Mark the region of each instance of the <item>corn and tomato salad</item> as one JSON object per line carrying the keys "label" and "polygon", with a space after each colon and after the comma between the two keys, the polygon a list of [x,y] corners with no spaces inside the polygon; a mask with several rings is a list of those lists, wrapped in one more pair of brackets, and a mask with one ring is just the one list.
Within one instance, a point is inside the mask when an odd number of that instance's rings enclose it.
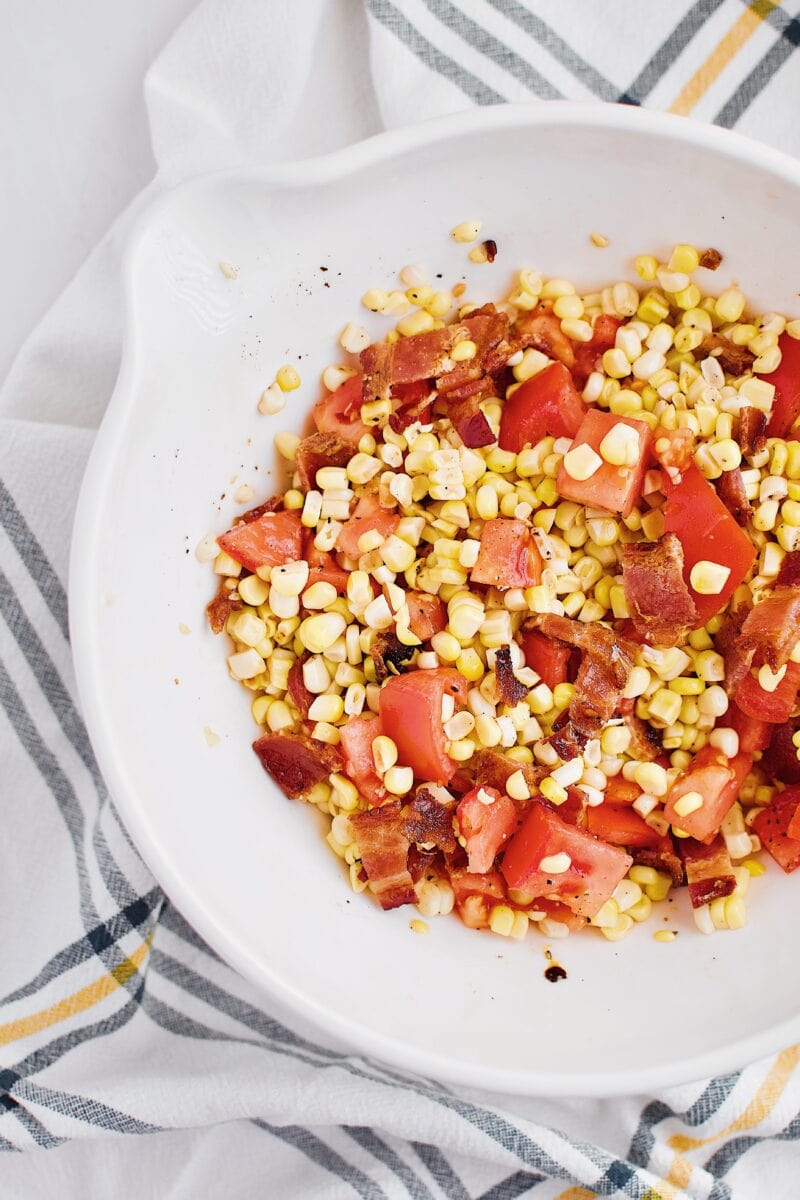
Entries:
{"label": "corn and tomato salad", "polygon": [[[616,942],[649,917],[659,942],[676,937],[674,910],[661,903],[686,888],[696,927],[705,934],[744,925],[748,884],[765,872],[763,849],[788,873],[800,866],[800,323],[775,312],[754,314],[737,286],[712,294],[718,251],[678,244],[664,261],[643,253],[628,278],[590,293],[525,267],[505,299],[480,306],[470,302],[463,282],[446,291],[417,266],[405,267],[395,288],[368,290],[361,303],[388,322],[378,342],[355,320],[341,332],[342,361],[325,369],[308,437],[279,432],[274,441],[288,472],[288,487],[197,548],[219,578],[208,620],[232,642],[227,668],[250,692],[260,762],[287,795],[315,806],[328,818],[327,844],[344,863],[354,892],[370,891],[383,908],[415,905],[411,929],[427,931],[425,919],[455,911],[466,925],[522,940],[533,924],[549,939],[587,927]],[[287,363],[261,396],[260,411],[276,415],[303,385],[296,369]],[[476,263],[495,261],[497,244],[480,240],[480,222],[465,222],[451,232]]]}

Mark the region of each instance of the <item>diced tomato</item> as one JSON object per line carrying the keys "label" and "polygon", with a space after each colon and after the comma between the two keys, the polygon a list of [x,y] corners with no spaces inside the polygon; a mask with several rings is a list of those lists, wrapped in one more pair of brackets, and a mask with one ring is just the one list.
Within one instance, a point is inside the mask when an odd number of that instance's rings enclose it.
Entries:
{"label": "diced tomato", "polygon": [[467,683],[463,676],[450,667],[432,670],[415,670],[388,679],[380,690],[380,713],[383,732],[393,739],[398,749],[399,762],[412,768],[418,780],[447,784],[457,770],[457,765],[446,753],[447,740],[442,723],[442,699],[446,692],[462,703],[466,701]]}
{"label": "diced tomato", "polygon": [[672,430],[659,425],[653,433],[652,453],[653,461],[663,469],[674,468],[681,473],[692,465],[696,442],[695,435],[690,429],[683,427]]}
{"label": "diced tomato", "polygon": [[726,714],[719,719],[719,724],[724,727],[733,728],[739,736],[739,750],[751,754],[765,750],[770,743],[773,727],[769,722],[746,715],[732,699]]}
{"label": "diced tomato", "polygon": [[800,867],[800,840],[789,832],[790,827],[799,832],[797,818],[800,801],[800,787],[790,787],[774,796],[772,802],[760,812],[753,822],[752,828],[773,858],[785,872],[790,873]]}
{"label": "diced tomato", "polygon": [[428,422],[431,417],[431,403],[426,403],[434,388],[430,381],[422,379],[405,383],[396,383],[392,387],[393,412],[389,420],[390,427],[396,432],[401,432],[415,421]]}
{"label": "diced tomato", "polygon": [[561,496],[579,503],[602,508],[628,516],[640,495],[652,440],[652,431],[645,423],[631,418],[617,416],[598,409],[591,409],[586,414],[574,440],[572,448],[586,444],[599,453],[600,444],[611,429],[621,423],[635,430],[639,437],[639,455],[636,465],[628,468],[617,467],[605,462],[587,480],[576,480],[568,472],[562,462],[557,479],[557,488]]}
{"label": "diced tomato", "polygon": [[447,622],[447,616],[445,608],[442,602],[438,597],[419,591],[410,591],[405,594],[409,613],[409,626],[412,633],[422,641],[427,641],[437,633],[444,630]]}
{"label": "diced tomato", "polygon": [[[662,472],[663,488],[667,497],[665,509],[665,531],[675,533],[682,544],[684,556],[684,577],[698,611],[697,626],[703,625],[723,608],[751,568],[756,556],[756,549],[746,532],[738,525],[709,482],[692,466],[683,472],[680,483],[674,485],[667,472]],[[730,574],[722,590],[717,595],[701,595],[690,586],[690,573],[693,566],[704,559],[729,568]]]}
{"label": "diced tomato", "polygon": [[480,874],[460,868],[450,868],[449,873],[450,882],[454,892],[456,909],[463,923],[472,929],[487,928],[492,907],[506,901],[506,890],[504,880],[498,872],[492,872]]}
{"label": "diced tomato", "polygon": [[782,352],[781,363],[775,371],[762,377],[765,382],[772,383],[775,387],[775,398],[766,432],[767,437],[786,438],[800,414],[800,341],[784,333],[779,337],[778,344]]}
{"label": "diced tomato", "polygon": [[255,520],[239,525],[217,538],[219,545],[232,558],[252,572],[261,567],[282,565],[287,562],[299,560],[302,556],[302,527],[299,515],[294,512],[265,513]]}
{"label": "diced tomato", "polygon": [[[457,809],[457,817],[460,834],[465,838],[469,872],[482,873],[490,871],[496,856],[518,825],[517,807],[509,797],[492,788],[474,788],[461,799]],[[484,797],[491,797],[491,802],[487,804]]]}
{"label": "diced tomato", "polygon": [[546,897],[537,897],[534,903],[534,911],[544,913],[547,918],[564,925],[572,932],[576,932],[585,927],[586,923],[586,917],[577,914],[566,905],[556,900]]}
{"label": "diced tomato", "polygon": [[318,432],[333,433],[356,446],[363,435],[371,431],[360,421],[360,411],[362,400],[362,375],[358,374],[347,380],[333,393],[327,393],[316,402],[312,415]]}
{"label": "diced tomato", "polygon": [[800,685],[800,664],[789,662],[786,666],[786,672],[774,691],[769,692],[762,688],[753,674],[749,673],[744,677],[735,692],[735,702],[745,715],[772,724],[780,724],[788,720],[795,706]]}
{"label": "diced tomato", "polygon": [[[527,892],[532,896],[551,895],[560,899],[579,915],[590,917],[596,913],[625,875],[633,860],[629,855],[562,821],[553,810],[539,802],[534,802],[519,830],[511,839],[504,855],[501,870],[509,887]],[[570,859],[570,867],[564,873],[550,874],[539,868],[542,860],[563,853]]]}
{"label": "diced tomato", "polygon": [[[737,798],[743,781],[752,766],[752,755],[741,752],[730,760],[715,747],[708,745],[700,750],[689,766],[678,778],[669,791],[664,811],[665,819],[697,840],[708,843],[716,836],[723,819]],[[697,792],[703,797],[703,805],[694,812],[682,817],[675,810],[675,803],[688,792]]]}
{"label": "diced tomato", "polygon": [[569,371],[561,362],[555,362],[524,382],[504,403],[498,442],[501,449],[518,453],[526,445],[535,445],[546,436],[563,437],[575,437],[586,410],[586,406],[576,388]]}
{"label": "diced tomato", "polygon": [[612,804],[607,797],[605,802],[598,806],[588,808],[586,814],[588,832],[612,845],[630,847],[658,846],[662,836],[629,806]]}
{"label": "diced tomato", "polygon": [[601,367],[600,360],[605,351],[614,347],[617,331],[623,323],[621,319],[608,314],[600,314],[595,318],[593,326],[593,335],[591,340],[576,347],[575,354],[575,362],[572,373],[579,386],[583,385],[590,374]]}
{"label": "diced tomato", "polygon": [[347,775],[351,778],[362,796],[372,804],[380,804],[389,799],[394,799],[386,791],[375,769],[372,753],[372,741],[382,733],[381,721],[376,717],[364,715],[350,718],[340,729],[342,751],[344,755]]}
{"label": "diced tomato", "polygon": [[481,534],[478,559],[471,571],[471,581],[504,589],[530,587],[541,581],[542,560],[537,547],[527,526],[521,520],[500,517],[485,521]]}
{"label": "diced tomato", "polygon": [[569,664],[572,648],[566,644],[550,638],[537,630],[529,630],[521,632],[520,641],[526,665],[534,670],[551,689],[559,684],[567,681]]}
{"label": "diced tomato", "polygon": [[310,530],[304,530],[304,547],[303,556],[310,566],[308,585],[318,582],[327,582],[332,584],[340,595],[346,594],[348,572],[338,565],[333,555],[317,549],[314,544],[314,533]]}
{"label": "diced tomato", "polygon": [[608,778],[605,793],[605,803],[618,806],[625,805],[632,805],[642,793],[642,789],[632,780],[627,780],[620,774]]}
{"label": "diced tomato", "polygon": [[800,784],[800,760],[798,748],[793,740],[800,723],[800,719],[796,718],[778,726],[766,725],[772,733],[767,751],[762,760],[762,766],[772,778],[786,784]]}
{"label": "diced tomato", "polygon": [[349,558],[355,560],[359,558],[358,540],[366,532],[376,530],[385,538],[391,535],[397,527],[400,519],[395,512],[382,508],[377,494],[369,494],[361,497],[348,521],[344,524],[338,535],[336,548]]}

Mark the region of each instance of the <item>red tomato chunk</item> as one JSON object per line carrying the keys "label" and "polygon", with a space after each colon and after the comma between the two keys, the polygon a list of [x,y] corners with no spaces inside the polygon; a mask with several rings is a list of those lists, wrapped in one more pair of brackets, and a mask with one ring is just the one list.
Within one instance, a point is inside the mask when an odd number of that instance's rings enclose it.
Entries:
{"label": "red tomato chunk", "polygon": [[553,640],[537,630],[522,631],[520,641],[526,665],[534,670],[551,689],[559,684],[567,681],[569,663],[572,652],[572,648],[564,643]]}
{"label": "red tomato chunk", "polygon": [[[509,887],[526,892],[535,897],[545,895],[560,899],[579,915],[589,917],[595,915],[625,876],[633,861],[629,855],[562,821],[554,811],[540,802],[534,802],[519,831],[511,838],[503,858],[501,870]],[[571,863],[566,871],[556,874],[540,869],[541,861],[562,854],[566,855]]]}
{"label": "red tomato chunk", "polygon": [[352,444],[354,453],[362,436],[371,430],[360,421],[360,411],[362,400],[362,386],[363,378],[359,373],[343,383],[335,392],[324,395],[316,404],[313,411],[313,419],[318,432],[333,433]]}
{"label": "red tomato chunk", "polygon": [[563,437],[575,437],[587,408],[575,387],[569,371],[560,363],[554,363],[523,383],[504,403],[498,442],[501,449],[517,453],[527,445],[534,446],[546,436]]}
{"label": "red tomato chunk", "polygon": [[447,692],[462,703],[466,700],[467,683],[455,669],[441,668],[434,670],[418,670],[389,678],[380,691],[380,712],[382,731],[396,743],[400,765],[410,766],[419,781],[447,784],[458,769],[458,765],[446,753],[447,740],[442,723],[442,698]]}
{"label": "red tomato chunk", "polygon": [[381,722],[377,717],[365,716],[351,717],[340,729],[342,751],[344,755],[346,773],[353,781],[362,797],[372,804],[381,804],[389,797],[375,768],[372,753],[372,741],[382,733]]}
{"label": "red tomato chunk", "polygon": [[800,664],[789,662],[786,666],[786,672],[774,691],[770,692],[761,687],[756,677],[750,673],[746,675],[735,692],[735,701],[741,711],[751,719],[772,724],[780,724],[788,720],[795,706],[800,685]]}
{"label": "red tomato chunk", "polygon": [[541,581],[542,560],[537,547],[524,521],[500,517],[486,521],[481,532],[480,547],[477,561],[471,572],[471,581],[504,589],[515,588],[526,588],[537,584]]}
{"label": "red tomato chunk", "polygon": [[302,558],[303,528],[298,514],[291,512],[265,513],[255,520],[238,525],[218,538],[219,545],[232,558],[251,571],[255,571],[260,567],[273,567]]}
{"label": "red tomato chunk", "polygon": [[[779,337],[778,344],[782,352],[781,363],[775,371],[762,377],[765,382],[772,383],[775,387],[775,398],[766,432],[767,437],[786,438],[792,430],[795,422],[800,415],[800,341],[784,333]],[[792,436],[792,440],[798,435],[796,430]]]}
{"label": "red tomato chunk", "polygon": [[789,832],[790,828],[799,834],[797,816],[800,803],[800,787],[790,787],[775,795],[771,803],[758,814],[753,823],[752,828],[772,857],[785,872],[790,873],[800,867],[800,840]]}
{"label": "red tomato chunk", "polygon": [[437,597],[422,592],[410,591],[405,594],[409,613],[409,626],[412,633],[422,641],[427,641],[437,633],[445,629],[447,622],[447,616],[445,608],[441,600]]}
{"label": "red tomato chunk", "polygon": [[607,801],[596,807],[588,807],[586,811],[587,830],[611,845],[636,848],[660,845],[661,835],[630,807],[611,804]]}
{"label": "red tomato chunk", "polygon": [[480,873],[489,871],[497,854],[518,826],[518,816],[516,806],[509,797],[492,788],[475,788],[463,797],[457,808],[457,816],[460,834],[465,838],[469,871]]}
{"label": "red tomato chunk", "polygon": [[557,487],[560,495],[581,504],[602,508],[625,516],[629,515],[641,493],[652,440],[652,432],[645,423],[631,418],[617,416],[593,408],[586,414],[573,442],[572,449],[585,444],[599,454],[602,441],[615,426],[622,424],[634,429],[639,437],[639,455],[636,465],[629,467],[618,467],[605,462],[586,480],[575,480],[562,462],[557,479]]}
{"label": "red tomato chunk", "polygon": [[360,498],[352,514],[339,532],[336,544],[336,548],[352,560],[357,560],[360,554],[358,543],[360,537],[367,532],[376,531],[386,539],[395,531],[400,519],[395,513],[382,508],[377,495],[369,494]]}
{"label": "red tomato chunk", "polygon": [[[730,760],[713,746],[707,745],[701,749],[670,789],[664,811],[665,819],[697,840],[708,843],[715,837],[723,819],[737,798],[743,781],[752,766],[752,754],[741,752]],[[676,802],[690,792],[697,792],[703,798],[702,806],[683,817],[675,809]]]}

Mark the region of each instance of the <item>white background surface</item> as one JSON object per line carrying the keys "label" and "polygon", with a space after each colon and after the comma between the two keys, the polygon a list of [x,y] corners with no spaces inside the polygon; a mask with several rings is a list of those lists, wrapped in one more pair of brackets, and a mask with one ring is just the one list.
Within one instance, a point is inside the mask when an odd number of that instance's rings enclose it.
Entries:
{"label": "white background surface", "polygon": [[154,175],[142,84],[147,68],[184,16],[196,5],[194,0],[71,0],[0,0],[0,161],[4,164],[0,192],[0,228],[3,232],[3,299],[0,326],[0,381],[5,376],[20,345],[119,212]]}

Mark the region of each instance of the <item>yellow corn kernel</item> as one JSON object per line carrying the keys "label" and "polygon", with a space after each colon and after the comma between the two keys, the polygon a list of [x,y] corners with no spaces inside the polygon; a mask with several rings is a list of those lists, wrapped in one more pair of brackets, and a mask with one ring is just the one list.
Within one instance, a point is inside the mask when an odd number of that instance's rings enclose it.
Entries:
{"label": "yellow corn kernel", "polygon": [[470,682],[476,682],[480,680],[484,674],[485,669],[482,661],[480,657],[474,649],[468,648],[463,650],[456,661],[456,667],[460,674]]}
{"label": "yellow corn kernel", "polygon": [[745,307],[745,296],[738,288],[730,288],[725,291],[716,299],[715,306],[716,313],[720,320],[727,323],[739,322]]}
{"label": "yellow corn kernel", "polygon": [[301,379],[296,369],[290,364],[284,364],[278,371],[276,375],[276,381],[279,387],[282,392],[288,392],[299,388],[301,384]]}
{"label": "yellow corn kernel", "polygon": [[489,927],[493,932],[506,937],[510,936],[513,930],[515,913],[509,906],[503,905],[495,905],[492,910],[489,917]]}
{"label": "yellow corn kernel", "polygon": [[465,339],[455,344],[450,353],[450,358],[456,362],[463,362],[468,361],[474,358],[477,352],[477,346],[475,342],[469,339]]}
{"label": "yellow corn kernel", "polygon": [[482,222],[478,220],[469,220],[461,223],[451,230],[451,237],[456,241],[462,243],[470,243],[476,241],[480,233],[482,226]]}
{"label": "yellow corn kernel", "polygon": [[551,776],[547,776],[540,782],[540,790],[542,795],[553,804],[559,805],[565,802],[568,797],[566,789],[559,784]]}
{"label": "yellow corn kernel", "polygon": [[709,560],[700,560],[692,566],[690,573],[690,582],[693,589],[701,595],[717,595],[721,593],[727,582],[730,575],[730,568]]}
{"label": "yellow corn kernel", "polygon": [[660,294],[651,292],[643,298],[638,307],[636,315],[641,320],[650,325],[656,325],[664,321],[669,316],[669,306]]}
{"label": "yellow corn kernel", "polygon": [[658,262],[652,255],[638,255],[634,261],[634,265],[637,275],[645,282],[654,282],[656,278],[656,273],[658,269]]}
{"label": "yellow corn kernel", "polygon": [[383,778],[384,787],[393,795],[402,796],[407,794],[413,787],[414,779],[412,767],[395,766],[388,767]]}
{"label": "yellow corn kernel", "polygon": [[668,929],[662,929],[657,931],[653,935],[653,939],[662,943],[666,943],[675,940],[676,936],[676,932]]}

